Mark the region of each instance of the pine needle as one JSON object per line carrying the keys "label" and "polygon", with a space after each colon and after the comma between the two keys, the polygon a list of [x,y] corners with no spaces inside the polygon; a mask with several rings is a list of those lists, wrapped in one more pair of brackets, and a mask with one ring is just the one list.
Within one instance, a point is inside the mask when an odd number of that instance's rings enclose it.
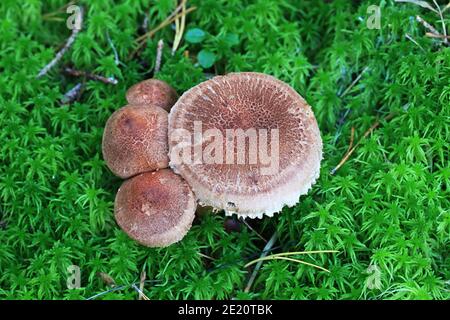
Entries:
{"label": "pine needle", "polygon": [[41,16],[42,20],[53,21],[51,20],[57,21],[57,19],[61,21],[65,21],[67,19],[59,18],[54,18],[56,15],[64,13],[68,7],[75,4],[77,2],[75,1],[70,1],[70,2],[62,6],[56,10],[55,11],[44,14]]}
{"label": "pine needle", "polygon": [[340,251],[334,250],[315,250],[311,251],[307,251],[289,252],[279,253],[271,255],[271,256],[276,257],[283,256],[308,254],[312,254],[327,253],[337,253]]}
{"label": "pine needle", "polygon": [[132,52],[130,56],[132,57],[144,47],[146,42],[147,38],[152,38],[155,34],[157,32],[172,23],[177,19],[188,14],[193,11],[197,9],[196,7],[192,7],[179,14],[173,14],[178,11],[182,8],[181,4],[177,9],[155,28],[151,30],[143,35],[137,38],[136,41],[138,44],[137,48]]}
{"label": "pine needle", "polygon": [[[345,153],[343,157],[336,167],[331,170],[330,173],[331,175],[335,174],[338,169],[346,162],[351,155],[356,149],[362,141],[365,138],[379,126],[381,122],[378,119],[364,134],[362,138],[349,150]],[[391,113],[384,117],[385,122],[391,119],[395,116],[395,113]]]}
{"label": "pine needle", "polygon": [[420,7],[428,9],[438,14],[438,11],[432,7],[429,3],[425,1],[413,0],[396,0],[394,1],[400,3],[398,2],[409,3],[414,4],[420,6]]}
{"label": "pine needle", "polygon": [[291,252],[287,252],[275,254],[270,255],[266,257],[261,257],[252,261],[248,263],[244,266],[245,268],[250,266],[256,263],[269,260],[284,260],[306,265],[314,267],[323,271],[330,272],[329,270],[320,266],[301,260],[287,257],[285,256],[294,255],[310,254],[325,253],[336,253],[339,251],[333,250],[317,250],[315,251],[307,251]]}
{"label": "pine needle", "polygon": [[439,16],[440,16],[444,38],[443,42],[446,44],[448,43],[447,36],[447,32],[444,17],[443,19],[443,15],[439,5],[437,4],[436,0],[433,0],[433,2],[437,8]]}
{"label": "pine needle", "polygon": [[447,11],[446,10],[450,9],[450,1],[444,8],[442,11],[443,12]]}
{"label": "pine needle", "polygon": [[331,272],[330,271],[320,266],[310,263],[301,260],[285,257],[280,257],[269,256],[261,258],[260,258],[253,261],[245,265],[245,267],[247,267],[253,264],[261,261],[274,260],[285,260],[300,263],[298,264],[302,264],[314,267],[327,272]]}
{"label": "pine needle", "polygon": [[175,20],[176,26],[176,31],[175,38],[173,44],[172,51],[172,55],[175,53],[181,41],[184,31],[185,27],[186,13],[185,15],[186,10],[186,6],[187,0],[182,0],[182,14],[181,19],[177,19]]}
{"label": "pine needle", "polygon": [[198,252],[198,255],[209,260],[213,261],[217,260],[207,255],[200,252]]}

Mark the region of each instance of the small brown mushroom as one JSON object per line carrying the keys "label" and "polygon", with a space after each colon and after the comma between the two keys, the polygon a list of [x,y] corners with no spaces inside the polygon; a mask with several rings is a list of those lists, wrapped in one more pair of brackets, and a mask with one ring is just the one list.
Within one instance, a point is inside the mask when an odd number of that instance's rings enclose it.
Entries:
{"label": "small brown mushroom", "polygon": [[162,80],[154,79],[147,79],[136,84],[129,88],[126,94],[126,98],[129,104],[135,105],[139,105],[154,106],[162,108],[167,111],[172,107],[178,98],[176,91],[168,84]]}
{"label": "small brown mushroom", "polygon": [[168,168],[168,144],[167,137],[168,115],[166,111],[160,108],[148,108],[144,106],[136,106],[128,105],[114,112],[108,120],[106,124],[103,136],[102,146],[103,156],[107,165],[114,174],[122,178],[127,178],[137,174],[158,169]]}
{"label": "small brown mushroom", "polygon": [[174,173],[169,169],[164,169],[154,172],[147,172],[134,177],[124,182],[118,191],[115,201],[115,219],[124,232],[141,244],[150,247],[165,247],[181,240],[186,234],[190,228],[195,216],[196,204],[196,200],[188,184],[178,175]]}
{"label": "small brown mushroom", "polygon": [[[225,210],[227,216],[235,213],[239,216],[255,218],[265,214],[271,216],[282,209],[284,205],[292,206],[297,203],[300,195],[306,194],[319,176],[322,153],[322,142],[319,129],[311,108],[303,98],[287,84],[271,76],[263,74],[246,72],[218,76],[199,84],[183,94],[173,107],[169,116],[169,148],[170,166],[186,180],[199,200],[199,204]],[[192,149],[186,147],[180,148],[180,136],[185,142],[194,141]],[[241,145],[235,142],[241,140]]]}

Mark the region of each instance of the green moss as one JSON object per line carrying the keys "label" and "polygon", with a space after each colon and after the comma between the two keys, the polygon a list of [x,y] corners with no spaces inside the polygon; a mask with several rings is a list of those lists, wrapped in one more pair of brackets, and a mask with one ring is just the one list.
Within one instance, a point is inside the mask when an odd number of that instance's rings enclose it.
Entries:
{"label": "green moss", "polygon": [[[146,270],[148,282],[145,292],[151,299],[178,298],[358,299],[450,299],[450,257],[450,171],[449,167],[450,127],[450,48],[424,36],[425,29],[413,19],[418,13],[440,30],[438,18],[434,13],[413,5],[381,1],[381,30],[366,28],[368,1],[290,1],[286,0],[234,1],[202,0],[188,2],[198,8],[187,16],[187,28],[199,28],[206,34],[200,43],[183,42],[174,56],[170,51],[174,35],[170,26],[158,31],[139,56],[130,59],[145,13],[149,15],[149,28],[154,28],[176,8],[175,1],[119,1],[113,6],[110,1],[80,1],[86,8],[84,28],[61,62],[44,77],[36,81],[35,76],[51,60],[71,33],[65,26],[66,13],[56,14],[61,21],[44,19],[42,15],[57,10],[66,1],[8,1],[0,3],[0,253],[0,298],[83,299],[109,289],[96,274],[100,272],[109,274],[121,288],[100,297],[106,299],[134,299],[138,296],[129,284],[138,282],[141,270]],[[267,239],[277,230],[279,237],[273,252],[336,249],[341,253],[304,257],[307,261],[329,268],[329,274],[307,266],[279,260],[264,263],[249,293],[244,291],[250,273],[243,266],[259,256],[264,244],[255,233],[242,224],[241,232],[225,233],[223,215],[205,215],[197,218],[194,227],[180,244],[163,249],[150,249],[137,245],[119,230],[113,219],[113,200],[120,181],[109,172],[101,157],[101,138],[104,124],[113,111],[125,104],[124,94],[129,85],[152,76],[158,39],[165,40],[162,69],[157,77],[169,82],[181,93],[207,78],[208,74],[238,71],[256,71],[271,74],[292,85],[312,106],[320,126],[324,142],[324,158],[320,180],[295,208],[286,208],[275,218],[249,222]],[[79,100],[71,105],[60,105],[61,97],[80,80],[63,74],[62,67],[70,64],[80,69],[119,79],[116,86],[88,80]],[[329,174],[347,150],[352,126],[356,142],[375,121],[392,112],[396,115],[362,141],[348,161],[333,175]],[[81,289],[67,290],[67,269],[71,264],[81,267]],[[195,57],[202,49],[212,52],[216,59],[214,67],[203,70]],[[378,289],[369,286],[373,272],[374,265],[381,274]],[[117,66],[108,35],[122,63]],[[364,69],[361,79],[344,95],[345,91]],[[419,45],[404,37],[409,34]],[[445,23],[450,24],[448,10]]]}

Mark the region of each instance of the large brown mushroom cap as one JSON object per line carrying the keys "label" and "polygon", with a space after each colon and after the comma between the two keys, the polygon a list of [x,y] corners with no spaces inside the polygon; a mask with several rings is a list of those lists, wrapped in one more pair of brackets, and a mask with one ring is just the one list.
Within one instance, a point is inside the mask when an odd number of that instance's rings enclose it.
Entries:
{"label": "large brown mushroom cap", "polygon": [[155,79],[147,79],[136,84],[129,88],[126,94],[126,98],[129,104],[135,105],[139,105],[154,106],[162,108],[167,111],[171,110],[170,109],[178,99],[178,95],[174,89],[170,85],[165,82],[161,80]]}
{"label": "large brown mushroom cap", "polygon": [[[202,205],[209,205],[219,209],[224,209],[227,214],[236,213],[240,216],[251,217],[262,217],[263,213],[270,216],[281,210],[284,205],[292,206],[297,203],[300,195],[307,193],[319,175],[322,156],[322,142],[317,123],[311,108],[301,96],[285,83],[265,74],[255,73],[233,73],[223,76],[218,76],[202,83],[184,93],[171,110],[169,117],[169,144],[170,166],[188,182]],[[201,123],[203,133],[210,129],[219,130],[224,138],[222,150],[225,154],[227,140],[226,129],[238,129],[247,130],[253,128],[257,130],[264,129],[269,130],[278,129],[279,166],[277,171],[270,174],[263,174],[260,169],[266,166],[259,157],[257,163],[250,163],[250,152],[246,156],[244,164],[211,163],[174,160],[173,153],[179,146],[178,134],[182,129],[195,137],[194,122]],[[268,153],[274,149],[268,133]],[[202,144],[203,152],[208,144],[203,136]],[[201,145],[197,139],[196,145]],[[236,146],[234,153],[238,152]]]}
{"label": "large brown mushroom cap", "polygon": [[168,157],[168,143],[167,138],[168,116],[167,112],[160,108],[149,108],[142,106],[134,106],[128,105],[114,112],[108,120],[106,124],[103,136],[102,146],[103,156],[107,165],[114,174],[122,178],[127,178],[137,174],[158,169],[167,168],[169,160]]}
{"label": "large brown mushroom cap", "polygon": [[181,240],[186,234],[190,228],[195,215],[196,205],[196,200],[188,184],[178,175],[168,169],[164,169],[154,172],[147,172],[134,177],[124,182],[118,191],[115,201],[115,217],[118,224],[131,238],[144,245],[150,247],[165,247]]}

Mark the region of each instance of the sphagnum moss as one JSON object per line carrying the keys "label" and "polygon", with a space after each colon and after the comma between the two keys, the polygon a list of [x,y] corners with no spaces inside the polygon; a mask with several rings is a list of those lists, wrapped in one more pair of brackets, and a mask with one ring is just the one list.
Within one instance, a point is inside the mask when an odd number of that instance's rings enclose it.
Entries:
{"label": "sphagnum moss", "polygon": [[[57,65],[43,78],[35,79],[40,70],[52,60],[71,33],[65,26],[64,0],[48,0],[45,4],[34,1],[0,1],[0,61],[0,290],[0,298],[84,299],[109,289],[96,274],[101,272],[109,275],[122,288],[95,298],[136,299],[137,294],[130,285],[138,282],[141,271],[145,270],[149,283],[143,289],[150,299],[180,298],[373,299],[448,299],[450,272],[449,153],[450,129],[450,50],[440,39],[425,37],[427,30],[414,19],[417,14],[432,24],[440,19],[433,12],[410,4],[385,1],[381,8],[381,29],[369,29],[367,25],[369,1],[302,2],[287,0],[235,1],[191,0],[187,6],[198,7],[186,17],[186,30],[197,28],[206,34],[199,42],[183,39],[174,55],[170,51],[175,32],[169,27],[159,30],[137,57],[128,58],[135,48],[134,39],[145,32],[142,28],[145,13],[149,17],[146,30],[151,30],[170,15],[176,5],[174,1],[152,1],[126,2],[112,6],[107,2],[78,1],[85,9],[83,27],[72,46]],[[125,92],[132,84],[151,77],[159,38],[166,43],[158,78],[172,84],[180,94],[214,74],[243,71],[265,72],[287,82],[311,103],[323,136],[324,154],[321,176],[311,193],[302,197],[300,203],[271,219],[249,223],[267,240],[276,230],[280,236],[271,253],[334,249],[340,253],[304,257],[307,262],[327,268],[329,273],[285,260],[265,261],[248,293],[244,291],[249,277],[244,265],[260,256],[264,242],[243,224],[238,232],[225,232],[223,215],[202,215],[182,243],[163,249],[148,249],[134,243],[116,225],[113,219],[113,200],[121,181],[108,171],[101,157],[102,128],[110,114],[125,103]],[[118,79],[117,85],[70,77],[62,71],[65,66]],[[81,289],[67,290],[68,268],[73,264],[81,269]],[[355,142],[361,140],[356,150],[335,175],[329,174],[347,151],[353,127]],[[62,96],[78,83],[84,84],[79,97],[70,105],[61,105]],[[397,115],[365,137],[361,137],[371,125],[392,112]],[[207,52],[199,62],[196,57],[202,50]],[[202,65],[211,63],[213,67],[202,70]],[[440,23],[434,26],[441,33]]]}

